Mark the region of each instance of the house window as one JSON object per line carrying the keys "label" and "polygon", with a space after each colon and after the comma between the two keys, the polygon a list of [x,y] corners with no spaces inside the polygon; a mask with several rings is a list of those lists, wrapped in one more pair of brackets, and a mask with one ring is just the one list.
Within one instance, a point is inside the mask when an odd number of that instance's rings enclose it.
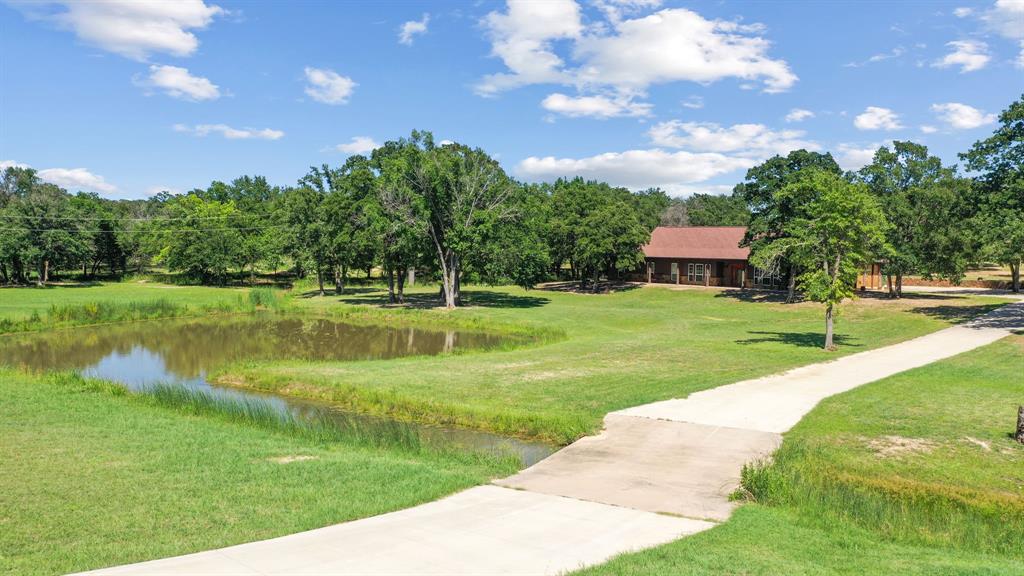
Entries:
{"label": "house window", "polygon": [[678,283],[678,276],[679,272],[678,267],[678,263],[672,261],[671,266],[671,283]]}
{"label": "house window", "polygon": [[697,264],[695,267],[695,281],[703,284],[706,270],[706,264]]}
{"label": "house window", "polygon": [[781,280],[780,275],[776,272],[769,271],[754,267],[754,284],[760,286],[765,286],[769,287],[778,285]]}
{"label": "house window", "polygon": [[687,270],[687,278],[689,282],[695,282],[695,264],[689,262]]}

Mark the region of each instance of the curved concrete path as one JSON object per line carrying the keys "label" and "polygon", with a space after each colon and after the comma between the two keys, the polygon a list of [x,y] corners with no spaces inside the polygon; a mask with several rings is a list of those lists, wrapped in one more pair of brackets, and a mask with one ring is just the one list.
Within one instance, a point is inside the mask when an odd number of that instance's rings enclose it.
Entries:
{"label": "curved concrete path", "polygon": [[1024,302],[1011,304],[976,320],[906,342],[775,375],[698,392],[686,398],[653,403],[608,414],[603,433],[580,440],[519,474],[417,507],[288,536],[183,556],[100,570],[89,574],[289,575],[294,574],[556,574],[605,561],[614,555],[657,545],[704,530],[729,517],[734,505],[726,497],[737,487],[743,463],[770,454],[781,441],[781,435],[824,398],[885,377],[989,344],[1024,326]]}

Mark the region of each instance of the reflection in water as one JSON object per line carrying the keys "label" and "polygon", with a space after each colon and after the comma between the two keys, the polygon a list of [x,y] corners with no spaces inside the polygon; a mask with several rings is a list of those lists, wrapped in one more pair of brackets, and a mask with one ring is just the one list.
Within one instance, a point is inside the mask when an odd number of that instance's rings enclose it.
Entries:
{"label": "reflection in water", "polygon": [[[308,401],[220,387],[205,380],[209,371],[234,361],[289,359],[322,360],[365,360],[450,352],[454,350],[495,347],[503,342],[501,338],[488,334],[372,326],[359,326],[322,319],[287,318],[259,315],[200,319],[144,322],[72,329],[37,335],[0,337],[0,363],[32,370],[76,370],[87,376],[118,382],[135,391],[144,391],[150,386],[169,383],[226,397],[258,399],[280,410],[306,416],[327,416],[341,423],[355,420],[380,421],[376,418],[339,411],[329,406]],[[426,442],[461,446],[471,449],[517,453],[526,466],[538,461],[554,451],[550,445],[479,432],[408,424]]]}

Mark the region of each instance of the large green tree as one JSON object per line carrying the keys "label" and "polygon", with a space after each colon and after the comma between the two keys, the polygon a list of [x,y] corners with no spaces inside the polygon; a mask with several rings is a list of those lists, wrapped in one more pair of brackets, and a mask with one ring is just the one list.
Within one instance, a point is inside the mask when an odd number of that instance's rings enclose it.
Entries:
{"label": "large green tree", "polygon": [[666,226],[747,226],[751,215],[745,199],[741,194],[721,195],[698,193],[684,199],[673,199],[661,214],[660,224]]}
{"label": "large green tree", "polygon": [[890,226],[887,230],[887,248],[884,253],[883,272],[887,278],[890,297],[901,297],[903,276],[910,274],[936,275],[958,281],[965,271],[969,246],[964,225],[966,208],[962,193],[965,189],[963,183],[956,182],[955,168],[943,166],[939,158],[928,154],[928,147],[908,141],[895,141],[891,148],[884,146],[878,149],[871,163],[860,170],[857,176],[879,200]]}
{"label": "large green tree", "polygon": [[990,137],[975,143],[968,152],[960,154],[968,169],[976,174],[975,197],[977,214],[971,225],[976,232],[981,246],[981,256],[1009,266],[1011,271],[1011,283],[1013,292],[1020,292],[1021,286],[1020,276],[1022,261],[1024,257],[1024,95],[999,115],[999,126]]}
{"label": "large green tree", "polygon": [[775,194],[778,203],[791,203],[794,215],[785,223],[783,239],[777,241],[787,245],[786,252],[803,270],[798,279],[799,287],[807,298],[825,304],[825,331],[824,348],[834,349],[833,339],[835,307],[845,299],[853,296],[858,272],[865,263],[869,262],[879,247],[884,245],[887,223],[879,203],[863,184],[853,183],[830,171],[812,169],[805,171],[796,179]]}
{"label": "large green tree", "polygon": [[237,211],[233,203],[214,200],[204,200],[200,194],[187,194],[173,198],[168,202],[165,220],[159,222],[153,237],[162,246],[157,259],[166,264],[169,270],[182,272],[195,278],[201,282],[223,284],[227,282],[229,269],[237,262],[241,237],[236,227],[232,225]]}
{"label": "large green tree", "polygon": [[[610,277],[636,267],[643,261],[641,247],[649,240],[650,234],[668,205],[668,198],[659,190],[650,190],[634,194],[624,188],[613,187],[605,183],[574,178],[557,180],[551,188],[548,210],[547,236],[552,263],[557,267],[568,263],[572,280],[585,281],[598,279],[603,274]],[[617,239],[608,236],[615,231],[622,232],[623,238]],[[618,223],[612,222],[616,215],[622,220]]]}
{"label": "large green tree", "polygon": [[760,263],[761,267],[770,267],[772,272],[787,274],[789,279],[787,302],[793,302],[795,298],[796,279],[800,271],[799,262],[784,250],[790,243],[783,242],[787,237],[790,222],[799,215],[800,206],[791,195],[778,195],[780,191],[800,178],[808,169],[839,175],[842,171],[830,153],[822,154],[801,149],[793,151],[785,156],[777,155],[747,171],[744,182],[735,186],[733,194],[744,198],[751,213],[747,232],[743,244],[751,247],[753,252],[772,255],[772,259],[763,259]]}

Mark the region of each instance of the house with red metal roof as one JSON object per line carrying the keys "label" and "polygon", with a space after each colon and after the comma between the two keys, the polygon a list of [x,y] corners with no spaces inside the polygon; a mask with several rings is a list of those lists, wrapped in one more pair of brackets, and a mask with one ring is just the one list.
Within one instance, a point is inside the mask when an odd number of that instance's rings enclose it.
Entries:
{"label": "house with red metal roof", "polygon": [[[762,270],[749,263],[749,247],[741,246],[747,227],[737,226],[717,227],[659,227],[655,228],[648,243],[643,247],[646,263],[647,282],[729,287],[758,288],[779,288],[783,286],[785,278],[777,271]],[[857,285],[860,289],[881,287],[880,264],[874,263],[857,279]]]}

